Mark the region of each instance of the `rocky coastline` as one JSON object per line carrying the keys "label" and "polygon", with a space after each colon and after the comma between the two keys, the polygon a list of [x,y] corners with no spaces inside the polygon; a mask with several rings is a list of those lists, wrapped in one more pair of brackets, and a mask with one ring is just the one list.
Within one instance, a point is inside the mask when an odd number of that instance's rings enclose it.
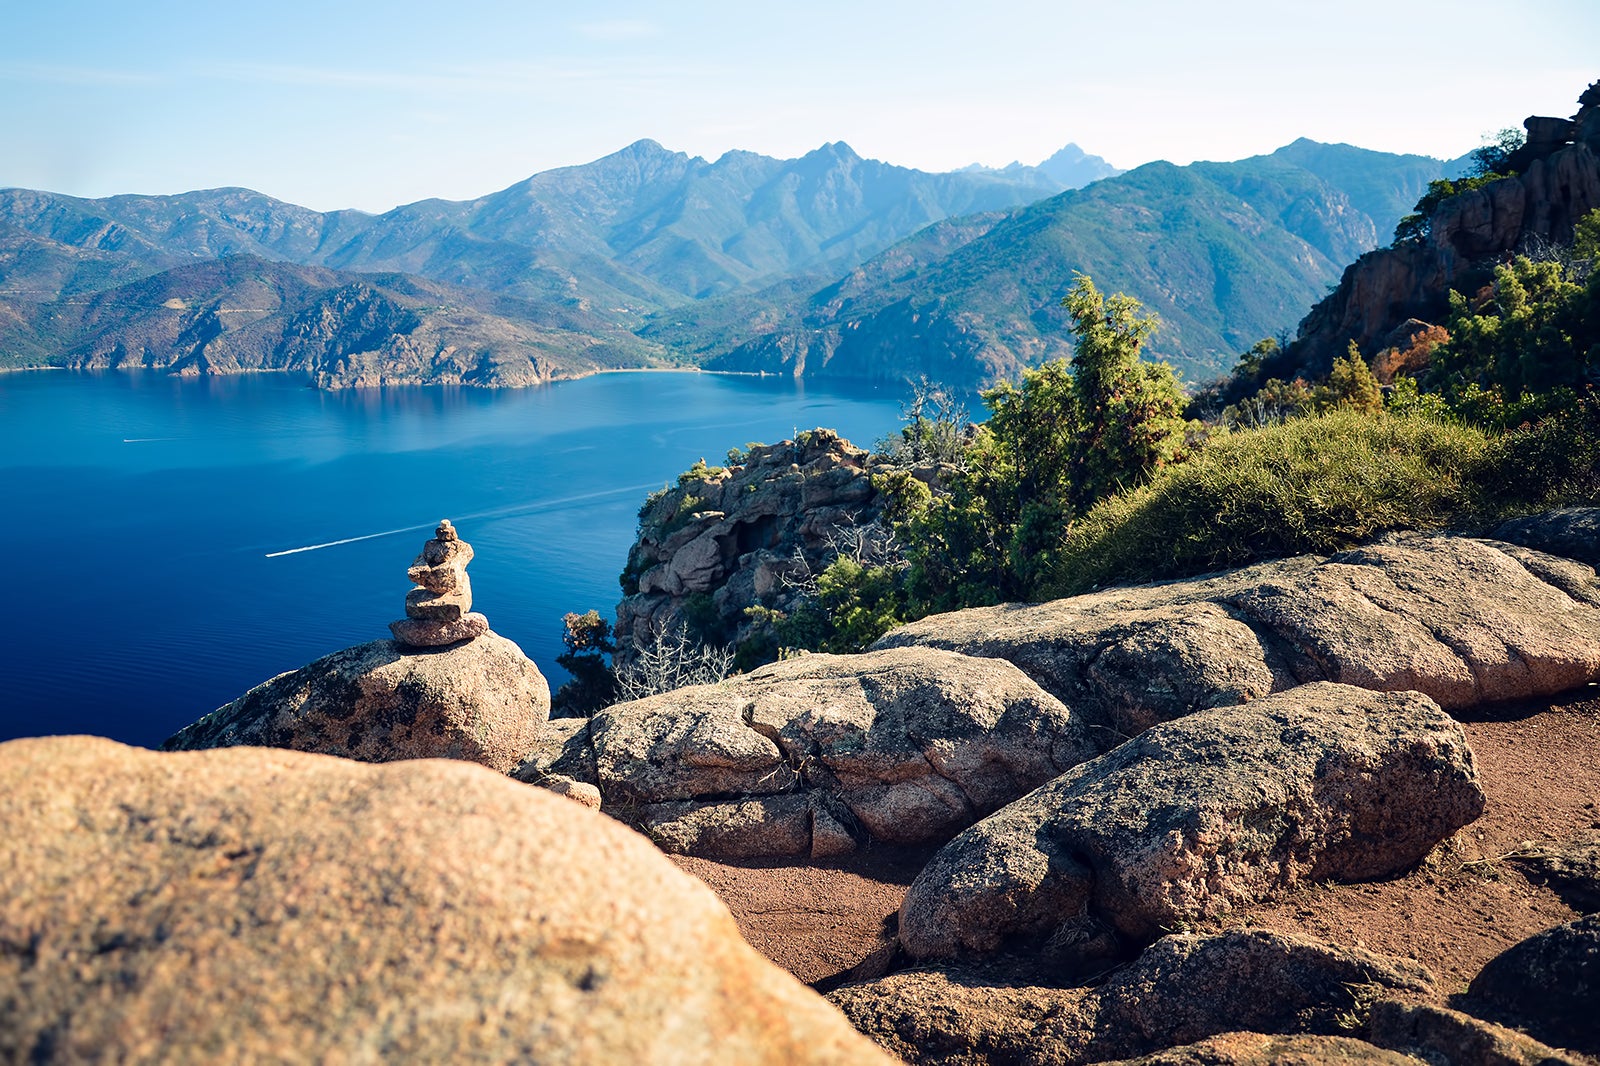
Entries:
{"label": "rocky coastline", "polygon": [[[1488,538],[1406,534],[1332,556],[1294,558],[1206,578],[936,616],[894,631],[863,655],[810,655],[571,719],[549,719],[549,685],[517,647],[470,619],[469,546],[446,520],[416,558],[397,638],[349,648],[266,683],[145,753],[93,738],[43,738],[0,745],[0,899],[0,1056],[12,1061],[365,1056],[588,1062],[1239,1063],[1586,1063],[1600,1052],[1594,1020],[1600,1001],[1600,811],[1590,830],[1515,850],[1516,876],[1551,921],[1464,971],[1459,993],[1430,965],[1271,914],[1456,866],[1439,891],[1467,876],[1463,842],[1507,800],[1498,747],[1485,765],[1474,748],[1507,710],[1583,698],[1600,680],[1600,511],[1570,510],[1509,522]],[[905,868],[904,887],[872,897],[883,926],[811,981],[831,1004],[752,950],[743,939],[806,878],[837,892],[885,862]],[[835,437],[753,454],[747,469],[777,467],[838,488],[867,476]],[[703,513],[658,569],[700,540],[738,542],[744,513]],[[1600,710],[1587,734],[1547,771],[1583,782],[1600,759]],[[756,548],[717,558],[720,582],[774,563]],[[698,479],[750,498],[800,489],[743,491],[738,470]],[[760,941],[771,958],[789,960],[785,943]]]}

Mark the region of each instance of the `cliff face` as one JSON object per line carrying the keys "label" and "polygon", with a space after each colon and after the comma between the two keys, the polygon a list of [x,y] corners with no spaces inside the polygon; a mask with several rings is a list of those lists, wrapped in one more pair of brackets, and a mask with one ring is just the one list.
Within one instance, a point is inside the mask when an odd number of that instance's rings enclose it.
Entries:
{"label": "cliff face", "polygon": [[872,525],[883,506],[869,479],[875,457],[826,429],[798,433],[798,440],[754,447],[742,463],[725,468],[698,468],[680,478],[679,486],[654,495],[641,511],[640,531],[623,576],[625,599],[619,604],[616,628],[625,661],[628,645],[643,646],[678,619],[735,641],[749,631],[744,609],[755,604],[786,610],[799,598],[806,578],[820,572],[853,531]]}
{"label": "cliff face", "polygon": [[1585,104],[1573,119],[1527,118],[1528,144],[1509,161],[1519,173],[1446,200],[1432,215],[1426,238],[1367,253],[1346,269],[1337,289],[1314,307],[1301,323],[1297,338],[1287,349],[1284,367],[1271,368],[1277,376],[1322,376],[1352,340],[1370,357],[1396,328],[1410,318],[1436,323],[1446,313],[1448,292],[1470,282],[1475,271],[1507,256],[1536,249],[1541,243],[1571,243],[1575,222],[1600,205],[1600,103],[1588,100],[1594,92],[1585,93]]}

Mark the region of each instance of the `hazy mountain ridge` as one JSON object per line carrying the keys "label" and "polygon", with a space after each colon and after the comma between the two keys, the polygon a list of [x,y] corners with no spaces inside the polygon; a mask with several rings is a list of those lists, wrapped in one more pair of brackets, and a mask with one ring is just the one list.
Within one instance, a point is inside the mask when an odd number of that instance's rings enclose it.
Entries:
{"label": "hazy mountain ridge", "polygon": [[[1142,300],[1165,321],[1150,350],[1196,378],[1211,376],[1254,340],[1292,325],[1347,263],[1374,245],[1445,163],[1300,140],[1267,157],[1180,167],[1158,162],[1040,200],[1052,166],[1067,177],[1115,168],[1071,145],[1040,166],[930,174],[863,159],[838,142],[789,161],[732,151],[711,163],[643,140],[586,165],[550,170],[473,201],[424,200],[381,214],[311,211],[243,188],[91,200],[18,189],[0,190],[0,364],[161,365],[192,373],[275,366],[306,370],[329,382],[430,379],[512,384],[676,357],[720,369],[896,379],[921,373],[969,385],[1005,376],[1069,349],[1058,302],[1076,269]],[[170,307],[153,311],[136,282],[158,276],[186,308],[231,307],[209,326],[177,324]],[[236,309],[251,283],[282,291],[274,311],[256,323]],[[296,337],[288,322],[315,304],[326,309],[314,343]],[[230,271],[197,267],[233,257],[251,261]],[[388,321],[397,332],[379,338],[368,321]],[[413,321],[396,309],[437,307]]]}
{"label": "hazy mountain ridge", "polygon": [[718,353],[706,365],[718,369],[896,378],[924,373],[967,384],[1013,375],[1023,367],[1071,350],[1059,301],[1076,270],[1091,274],[1103,289],[1129,292],[1161,316],[1163,325],[1147,349],[1197,381],[1216,375],[1253,341],[1291,327],[1352,259],[1376,246],[1419,190],[1454,164],[1300,140],[1278,152],[1232,163],[1152,164],[999,216],[966,239],[939,244],[920,233],[812,295],[781,323],[735,343],[702,339],[701,348]]}
{"label": "hazy mountain ridge", "polygon": [[622,365],[644,365],[654,360],[655,350],[626,334],[611,335],[540,325],[508,299],[397,274],[356,274],[238,255],[175,267],[121,286],[47,302],[11,301],[0,306],[0,348],[42,362],[87,369],[158,368],[181,374],[231,373],[252,370],[293,370],[305,373],[326,387],[385,384],[455,383],[481,385],[526,385]]}

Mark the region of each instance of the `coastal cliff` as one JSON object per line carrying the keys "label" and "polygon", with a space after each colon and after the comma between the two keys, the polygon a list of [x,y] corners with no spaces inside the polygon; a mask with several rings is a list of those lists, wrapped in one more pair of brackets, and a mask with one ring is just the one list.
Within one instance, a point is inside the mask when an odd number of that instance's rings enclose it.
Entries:
{"label": "coastal cliff", "polygon": [[822,428],[798,434],[796,440],[753,446],[728,467],[697,465],[679,478],[677,485],[652,495],[641,510],[638,537],[621,578],[624,598],[618,606],[616,630],[625,662],[632,646],[646,646],[667,627],[681,621],[695,627],[699,638],[737,644],[753,625],[745,609],[757,605],[785,611],[804,594],[806,583],[843,549],[857,548],[881,515],[883,502],[870,477],[881,459]]}
{"label": "coastal cliff", "polygon": [[1271,377],[1323,377],[1353,339],[1367,357],[1392,344],[1390,337],[1409,320],[1436,324],[1447,314],[1449,290],[1471,290],[1489,281],[1489,268],[1507,257],[1571,243],[1576,222],[1600,205],[1600,82],[1581,95],[1579,111],[1570,119],[1531,116],[1524,122],[1528,141],[1506,161],[1515,173],[1445,199],[1430,216],[1424,236],[1364,254],[1345,270],[1336,289],[1308,312],[1282,359],[1266,368]]}

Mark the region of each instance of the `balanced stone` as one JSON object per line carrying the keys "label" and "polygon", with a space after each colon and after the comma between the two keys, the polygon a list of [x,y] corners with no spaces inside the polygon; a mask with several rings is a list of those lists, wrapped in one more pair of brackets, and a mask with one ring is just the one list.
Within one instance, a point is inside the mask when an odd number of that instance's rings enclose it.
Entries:
{"label": "balanced stone", "polygon": [[474,639],[487,633],[489,629],[486,616],[480,613],[468,613],[456,622],[441,622],[407,618],[390,623],[391,632],[397,643],[414,647],[437,647]]}
{"label": "balanced stone", "polygon": [[408,618],[425,620],[456,621],[470,610],[471,602],[470,584],[466,575],[461,573],[456,589],[441,591],[424,586],[412,589],[405,599],[405,610]]}
{"label": "balanced stone", "polygon": [[398,643],[418,647],[436,647],[473,639],[488,631],[487,618],[471,612],[471,587],[465,569],[474,554],[470,545],[461,539],[450,521],[444,519],[406,573],[416,585],[408,594],[405,601],[406,618],[392,623],[389,628]]}

